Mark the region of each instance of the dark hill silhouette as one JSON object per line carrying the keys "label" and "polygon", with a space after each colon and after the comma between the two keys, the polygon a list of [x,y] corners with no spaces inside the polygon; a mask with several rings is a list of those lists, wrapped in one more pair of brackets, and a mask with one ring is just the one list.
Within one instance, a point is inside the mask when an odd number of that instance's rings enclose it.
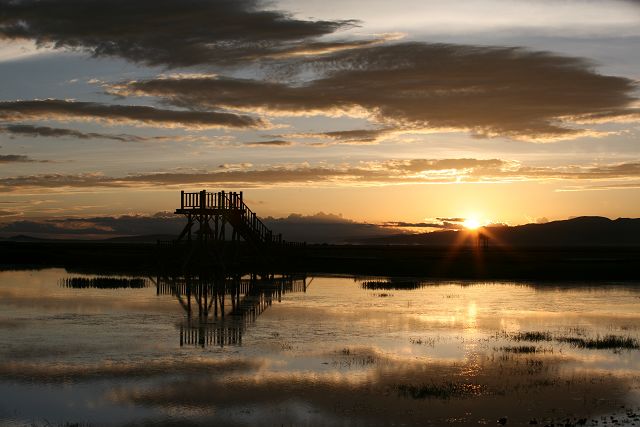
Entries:
{"label": "dark hill silhouette", "polygon": [[12,241],[17,242],[38,242],[45,241],[48,239],[44,239],[27,235],[14,235],[2,240]]}
{"label": "dark hill silhouette", "polygon": [[[640,246],[640,219],[620,218],[613,220],[604,217],[584,216],[567,220],[555,221],[539,224],[529,224],[517,226],[491,226],[480,228],[484,233],[490,236],[490,245],[495,246],[528,247],[582,247],[605,246]],[[462,235],[469,235],[473,232],[466,230],[459,231],[444,231],[416,234],[400,234],[392,236],[364,239],[359,239],[356,243],[377,244],[402,244],[440,246],[450,246],[461,240]],[[473,243],[473,239],[468,239],[469,243]]]}

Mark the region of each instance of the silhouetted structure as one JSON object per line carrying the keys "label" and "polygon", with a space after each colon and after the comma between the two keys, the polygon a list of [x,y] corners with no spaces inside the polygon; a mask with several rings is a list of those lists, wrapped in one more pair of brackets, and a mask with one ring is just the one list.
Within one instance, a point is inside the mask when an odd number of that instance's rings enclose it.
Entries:
{"label": "silhouetted structure", "polygon": [[161,263],[164,267],[178,263],[181,270],[193,273],[194,268],[205,268],[214,270],[224,276],[229,273],[273,271],[274,265],[283,265],[282,260],[291,254],[291,250],[305,247],[304,243],[284,241],[281,234],[274,234],[243,201],[243,192],[228,192],[222,191],[214,193],[203,190],[199,192],[181,192],[180,208],[176,209],[175,214],[184,216],[187,222],[177,239],[171,242],[158,242],[159,248],[164,251]]}
{"label": "silhouetted structure", "polygon": [[479,249],[486,250],[489,248],[489,236],[482,231],[478,231],[477,240],[477,245]]}

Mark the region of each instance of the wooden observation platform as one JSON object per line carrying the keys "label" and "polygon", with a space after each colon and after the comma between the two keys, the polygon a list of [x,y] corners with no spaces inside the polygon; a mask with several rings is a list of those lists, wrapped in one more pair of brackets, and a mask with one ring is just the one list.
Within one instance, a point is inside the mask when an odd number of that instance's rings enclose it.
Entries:
{"label": "wooden observation platform", "polygon": [[186,224],[177,239],[172,242],[159,242],[160,248],[172,248],[173,250],[169,258],[182,264],[183,270],[190,264],[209,265],[215,269],[224,271],[229,264],[244,263],[250,269],[254,269],[256,263],[262,264],[261,268],[270,266],[276,258],[283,258],[287,249],[305,246],[305,243],[284,241],[281,234],[274,234],[244,202],[242,192],[210,192],[204,190],[197,192],[189,192],[181,191],[180,207],[174,213],[186,217]]}

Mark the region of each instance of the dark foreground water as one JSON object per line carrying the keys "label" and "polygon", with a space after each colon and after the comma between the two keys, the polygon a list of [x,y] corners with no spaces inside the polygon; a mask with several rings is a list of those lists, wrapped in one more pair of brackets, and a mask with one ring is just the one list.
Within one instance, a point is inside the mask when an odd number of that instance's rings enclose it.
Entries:
{"label": "dark foreground water", "polygon": [[[208,318],[200,322],[194,298],[189,319],[187,298],[175,289],[149,280],[86,280],[98,277],[53,270],[0,272],[0,426],[111,425],[358,425],[497,425],[498,421],[511,425],[547,424],[564,425],[640,425],[640,284],[608,284],[592,285],[393,281],[371,278],[308,277],[303,285],[273,287],[266,293],[253,293],[239,287],[236,296],[226,295],[223,308],[207,299]],[[213,319],[214,310],[227,313],[226,318]]]}

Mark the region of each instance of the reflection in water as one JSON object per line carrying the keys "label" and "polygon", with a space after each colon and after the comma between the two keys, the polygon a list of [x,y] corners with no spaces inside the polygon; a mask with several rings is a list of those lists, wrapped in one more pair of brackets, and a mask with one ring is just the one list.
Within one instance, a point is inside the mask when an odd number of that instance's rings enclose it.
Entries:
{"label": "reflection in water", "polygon": [[[27,427],[34,425],[147,426],[266,425],[494,425],[503,417],[509,425],[578,425],[582,419],[588,425],[640,425],[640,287],[636,284],[601,286],[532,285],[519,283],[443,282],[410,279],[315,277],[312,284],[302,276],[228,277],[223,280],[196,276],[146,280],[155,287],[60,287],[60,278],[90,280],[97,276],[55,270],[0,272],[0,425]],[[362,280],[396,286],[385,290],[364,288]]]}
{"label": "reflection in water", "polygon": [[59,280],[60,286],[77,289],[89,288],[102,289],[117,289],[130,288],[134,289],[147,287],[149,284],[147,280],[143,278],[103,277],[66,277]]}
{"label": "reflection in water", "polygon": [[417,289],[425,285],[423,282],[416,280],[405,280],[393,278],[390,278],[386,280],[365,280],[361,282],[362,289],[377,290],[406,290]]}
{"label": "reflection in water", "polygon": [[[213,345],[222,347],[226,345],[241,345],[243,334],[248,324],[255,322],[256,318],[272,305],[274,299],[280,302],[283,294],[291,292],[306,292],[306,275],[283,274],[278,276],[272,274],[263,276],[251,275],[247,278],[237,275],[233,277],[204,277],[200,276],[158,277],[156,283],[157,295],[173,295],[187,314],[186,320],[180,323],[180,345],[196,345],[202,347]],[[197,311],[197,317],[193,315]]]}

